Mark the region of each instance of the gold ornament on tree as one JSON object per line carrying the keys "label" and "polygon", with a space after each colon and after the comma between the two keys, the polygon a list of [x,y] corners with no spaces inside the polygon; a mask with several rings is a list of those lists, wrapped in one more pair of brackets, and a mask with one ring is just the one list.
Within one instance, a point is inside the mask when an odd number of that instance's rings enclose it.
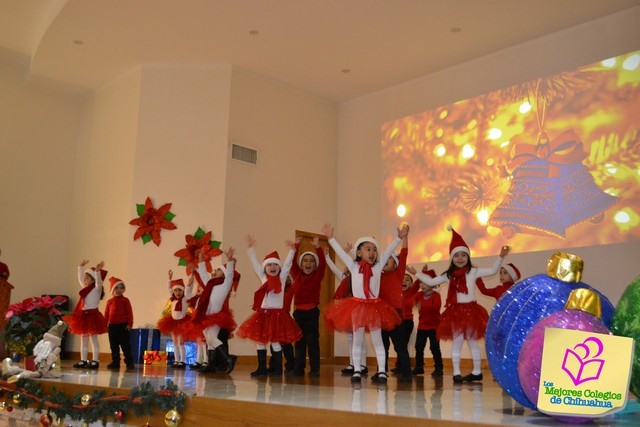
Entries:
{"label": "gold ornament on tree", "polygon": [[19,393],[15,393],[12,398],[13,403],[17,405],[19,405],[22,401],[22,395]]}
{"label": "gold ornament on tree", "polygon": [[166,427],[176,427],[178,426],[180,421],[181,421],[181,417],[179,413],[176,409],[173,409],[168,411],[165,415],[164,419]]}
{"label": "gold ornament on tree", "polygon": [[81,402],[82,406],[86,406],[85,407],[90,405],[92,400],[92,396],[89,394],[84,394],[81,398]]}

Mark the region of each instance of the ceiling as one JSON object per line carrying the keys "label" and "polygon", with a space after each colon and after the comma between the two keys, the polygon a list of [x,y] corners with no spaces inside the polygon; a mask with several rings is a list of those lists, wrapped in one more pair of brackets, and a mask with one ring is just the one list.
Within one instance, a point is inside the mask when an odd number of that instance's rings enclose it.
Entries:
{"label": "ceiling", "polygon": [[639,5],[639,0],[174,0],[0,0],[0,59],[18,60],[27,67],[30,77],[87,89],[100,87],[140,64],[174,64],[201,66],[230,64],[337,103],[352,99],[571,27]]}

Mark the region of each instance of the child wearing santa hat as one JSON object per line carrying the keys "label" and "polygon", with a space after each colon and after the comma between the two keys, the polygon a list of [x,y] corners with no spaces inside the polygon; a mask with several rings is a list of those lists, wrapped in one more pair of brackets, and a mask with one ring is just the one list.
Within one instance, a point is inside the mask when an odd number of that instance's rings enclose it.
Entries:
{"label": "child wearing santa hat", "polygon": [[248,245],[248,254],[255,272],[261,281],[261,286],[254,294],[253,314],[241,324],[236,335],[242,338],[250,339],[256,343],[257,348],[258,366],[256,370],[251,373],[251,377],[260,377],[268,375],[267,364],[267,344],[271,343],[273,350],[272,355],[274,369],[273,375],[282,375],[282,343],[293,343],[302,337],[302,332],[288,311],[284,310],[284,284],[290,271],[295,253],[294,241],[285,241],[290,250],[283,265],[276,251],[269,253],[260,264],[255,252],[256,238],[250,234],[247,239]]}
{"label": "child wearing santa hat", "polygon": [[191,296],[194,277],[192,274],[186,287],[182,279],[172,280],[173,273],[171,269],[168,272],[168,286],[170,294],[169,302],[171,309],[164,312],[162,317],[157,321],[157,326],[161,334],[167,335],[171,335],[174,347],[174,362],[173,367],[177,369],[186,369],[185,358],[186,358],[185,337],[190,333],[190,316],[187,312],[188,306],[188,300]]}
{"label": "child wearing santa hat", "polygon": [[[336,289],[333,296],[333,300],[338,300],[352,297],[350,270],[346,267],[343,272],[334,264],[327,251],[325,254],[325,260],[327,264],[336,277],[340,280],[340,284]],[[367,351],[367,344],[365,340],[363,340],[361,350],[361,364],[360,371],[362,375],[368,374],[368,369],[366,365]],[[341,370],[342,375],[349,376],[353,375],[355,370],[353,365],[352,352],[350,351],[350,358],[349,365]],[[344,333],[346,333],[348,340],[348,348],[351,349],[353,342],[353,335],[352,330]],[[346,253],[351,253],[352,249],[351,245],[347,243],[347,245],[344,249]]]}
{"label": "child wearing santa hat", "polygon": [[216,353],[219,357],[219,361],[224,362],[226,374],[232,373],[238,356],[228,354],[227,348],[219,338],[220,331],[223,329],[231,332],[236,329],[236,323],[233,318],[233,314],[229,307],[228,298],[232,289],[237,290],[241,274],[235,272],[234,248],[229,248],[225,254],[227,258],[227,264],[216,267],[211,275],[208,273],[204,259],[204,251],[200,252],[199,256],[198,273],[205,286],[193,315],[192,322],[192,329],[206,338],[208,362],[206,366],[200,369],[199,373],[216,373]]}
{"label": "child wearing santa hat", "polygon": [[[476,301],[476,288],[475,284],[477,278],[495,275],[500,269],[503,259],[508,254],[510,247],[502,246],[499,257],[491,268],[477,268],[472,265],[470,257],[470,249],[463,239],[450,225],[448,229],[452,232],[452,238],[449,249],[451,262],[447,271],[434,279],[423,273],[416,273],[416,277],[422,282],[421,288],[437,286],[448,282],[449,286],[445,307],[437,331],[437,338],[446,340],[452,339],[453,382],[458,383],[465,381],[482,381],[481,362],[481,354],[479,341],[484,335],[488,319],[488,312]],[[470,347],[473,363],[472,373],[462,377],[460,369],[461,350],[465,339]]]}
{"label": "child wearing santa hat", "polygon": [[499,273],[499,279],[501,284],[493,288],[486,288],[482,278],[478,278],[476,283],[482,294],[495,298],[497,300],[511,287],[521,278],[521,274],[518,268],[513,263],[509,263],[501,266]]}
{"label": "child wearing santa hat", "polygon": [[[89,260],[83,260],[78,267],[78,280],[82,288],[79,293],[80,298],[73,312],[63,318],[69,327],[69,332],[81,336],[81,361],[73,365],[74,368],[87,369],[99,369],[99,356],[100,350],[99,346],[98,335],[107,332],[107,326],[103,315],[98,309],[100,300],[104,297],[103,282],[107,275],[107,271],[103,270],[104,262],[100,262],[93,268],[84,270],[84,267],[88,264]],[[88,350],[89,342],[91,343],[93,359],[89,362],[88,358]]]}
{"label": "child wearing santa hat", "polygon": [[310,370],[309,377],[318,377],[320,366],[319,328],[320,311],[319,310],[321,286],[326,267],[324,251],[319,244],[319,236],[315,236],[312,241],[314,251],[307,251],[299,255],[300,237],[296,239],[296,252],[294,258],[299,262],[292,265],[291,274],[293,278],[294,308],[293,316],[303,333],[302,338],[295,343],[295,366],[293,376],[304,376],[307,354],[308,350]]}
{"label": "child wearing santa hat", "polygon": [[135,369],[131,348],[130,331],[133,326],[133,312],[129,299],[123,295],[126,288],[124,283],[121,279],[114,277],[109,277],[110,291],[112,296],[107,302],[104,314],[105,320],[107,324],[112,361],[106,368],[113,369],[120,369],[120,348],[122,351],[127,369]]}
{"label": "child wearing santa hat", "polygon": [[333,236],[333,227],[327,223],[321,230],[327,236],[329,243],[336,253],[350,270],[353,297],[333,301],[327,308],[325,316],[329,326],[339,331],[345,332],[353,331],[353,342],[351,350],[354,369],[351,379],[351,383],[360,383],[362,375],[361,368],[361,351],[366,329],[370,332],[371,340],[375,349],[378,367],[377,383],[387,383],[387,375],[385,369],[386,356],[381,334],[382,329],[391,330],[401,323],[402,319],[396,310],[387,302],[379,298],[380,286],[380,277],[384,266],[395,249],[409,233],[409,227],[405,224],[398,230],[396,238],[379,258],[377,240],[370,236],[362,237],[355,243],[356,258],[352,259],[343,249]]}

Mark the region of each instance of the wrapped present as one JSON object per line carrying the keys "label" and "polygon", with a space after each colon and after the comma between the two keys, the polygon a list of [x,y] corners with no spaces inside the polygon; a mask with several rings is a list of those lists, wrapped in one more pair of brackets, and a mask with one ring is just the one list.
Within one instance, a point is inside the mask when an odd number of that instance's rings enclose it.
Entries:
{"label": "wrapped present", "polygon": [[146,350],[160,350],[160,346],[161,336],[159,330],[147,328],[135,328],[130,330],[130,338],[132,355],[134,363],[141,364],[143,363],[143,357]]}
{"label": "wrapped present", "polygon": [[144,365],[166,365],[167,363],[168,356],[166,351],[150,350],[144,351]]}

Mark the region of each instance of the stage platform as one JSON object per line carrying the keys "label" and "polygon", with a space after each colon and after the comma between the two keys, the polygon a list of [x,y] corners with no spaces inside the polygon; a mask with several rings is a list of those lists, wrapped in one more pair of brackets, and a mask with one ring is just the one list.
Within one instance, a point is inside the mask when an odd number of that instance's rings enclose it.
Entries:
{"label": "stage platform", "polygon": [[[350,377],[341,375],[340,371],[343,366],[322,365],[320,377],[270,377],[256,379],[249,377],[254,365],[239,364],[231,375],[217,374],[202,375],[189,370],[176,370],[162,366],[139,366],[133,371],[112,371],[103,366],[97,371],[76,370],[71,367],[72,361],[64,361],[64,376],[58,380],[41,380],[44,391],[54,387],[70,396],[79,392],[84,393],[103,388],[121,395],[140,383],[148,381],[157,388],[171,380],[183,391],[190,396],[179,426],[299,426],[387,426],[391,425],[414,426],[553,426],[566,425],[538,412],[523,408],[504,393],[485,369],[483,382],[453,384],[450,368],[443,378],[434,379],[429,376],[416,376],[411,384],[400,383],[395,377],[390,377],[387,385],[375,385],[366,375],[358,386],[351,384]],[[640,403],[632,394],[625,410],[617,414],[594,420],[589,426],[640,426]],[[35,416],[27,411],[15,411],[11,413],[0,412],[0,424],[17,427],[39,425],[26,420]],[[149,419],[127,417],[126,425],[141,426],[147,422],[154,427],[164,426],[164,414],[158,413]],[[81,422],[70,422],[63,425],[81,426]]]}

